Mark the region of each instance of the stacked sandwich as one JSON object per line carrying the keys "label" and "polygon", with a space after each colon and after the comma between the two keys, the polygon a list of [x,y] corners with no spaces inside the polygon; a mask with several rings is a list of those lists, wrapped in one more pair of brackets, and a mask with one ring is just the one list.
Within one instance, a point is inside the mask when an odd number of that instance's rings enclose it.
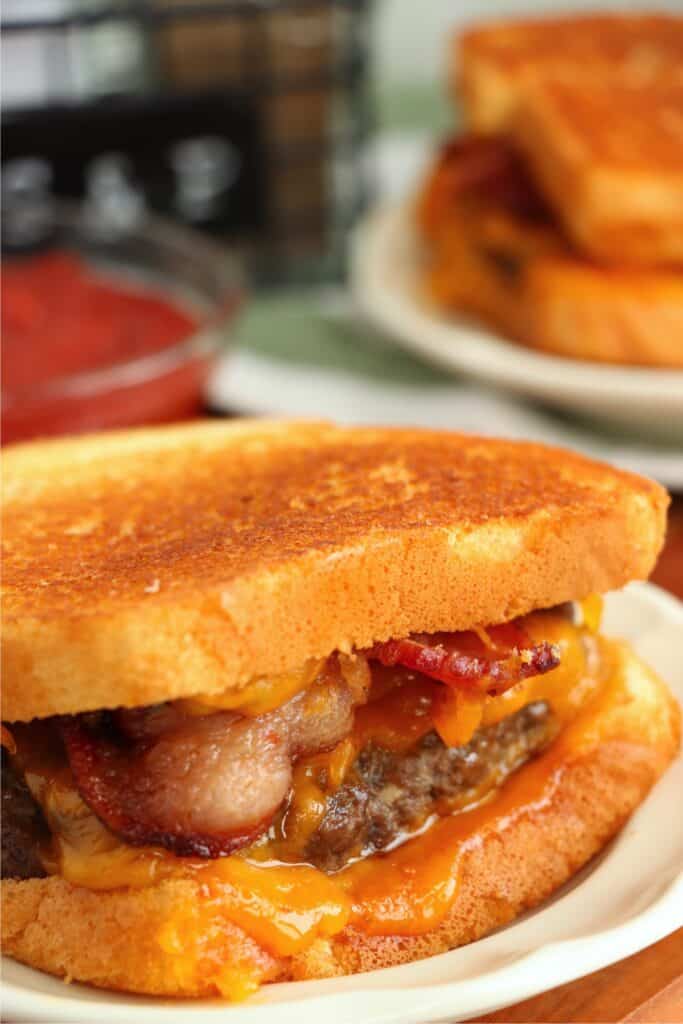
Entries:
{"label": "stacked sandwich", "polygon": [[443,308],[470,313],[517,341],[564,357],[658,367],[683,367],[683,17],[659,15],[614,15],[493,23],[467,31],[457,42],[453,60],[453,88],[468,132],[445,145],[423,187],[416,214],[427,252],[427,286],[430,298]]}
{"label": "stacked sandwich", "polygon": [[556,449],[417,430],[345,429],[328,425],[233,421],[16,446],[4,456],[2,941],[5,953],[48,972],[110,988],[162,995],[244,997],[263,981],[322,977],[410,961],[475,939],[543,900],[613,837],[665,769],[678,747],[679,710],[662,682],[627,646],[600,633],[600,593],[649,574],[662,544],[667,497],[659,485]]}

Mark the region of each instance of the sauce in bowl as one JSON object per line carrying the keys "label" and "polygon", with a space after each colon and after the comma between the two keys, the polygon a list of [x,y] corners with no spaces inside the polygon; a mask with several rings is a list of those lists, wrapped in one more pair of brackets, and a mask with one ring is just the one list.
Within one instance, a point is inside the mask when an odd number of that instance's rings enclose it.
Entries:
{"label": "sauce in bowl", "polygon": [[192,305],[183,302],[183,285],[136,272],[137,267],[97,261],[93,263],[69,247],[59,247],[43,253],[3,262],[2,345],[2,443],[31,438],[181,420],[201,412],[205,381],[222,342],[220,327],[235,312],[239,297],[237,288],[228,288],[221,302]]}
{"label": "sauce in bowl", "polygon": [[160,296],[113,284],[90,269],[82,259],[73,253],[57,250],[5,267],[3,271],[2,346],[3,389],[10,394],[87,371],[98,370],[157,352],[185,340],[198,326],[198,320]]}

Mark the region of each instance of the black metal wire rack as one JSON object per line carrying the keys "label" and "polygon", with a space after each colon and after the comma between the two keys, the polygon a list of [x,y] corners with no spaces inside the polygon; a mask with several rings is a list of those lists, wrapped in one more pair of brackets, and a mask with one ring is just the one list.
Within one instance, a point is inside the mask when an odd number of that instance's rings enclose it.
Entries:
{"label": "black metal wire rack", "polygon": [[3,185],[48,188],[57,195],[92,200],[128,190],[150,208],[230,241],[243,251],[259,280],[280,282],[328,280],[341,274],[347,232],[370,198],[366,144],[373,127],[368,78],[371,0],[30,0],[5,0],[1,23],[4,72],[3,107]]}

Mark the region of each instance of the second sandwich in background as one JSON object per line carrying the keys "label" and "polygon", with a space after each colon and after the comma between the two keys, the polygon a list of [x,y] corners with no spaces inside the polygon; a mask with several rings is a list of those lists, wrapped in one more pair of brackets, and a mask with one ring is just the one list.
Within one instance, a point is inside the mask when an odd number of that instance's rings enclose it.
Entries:
{"label": "second sandwich in background", "polygon": [[416,216],[426,249],[426,288],[431,299],[443,308],[472,313],[521,343],[570,358],[655,367],[683,367],[683,72],[683,18],[633,15],[571,18],[495,23],[467,31],[459,42],[453,76],[469,133],[445,145],[422,189]]}

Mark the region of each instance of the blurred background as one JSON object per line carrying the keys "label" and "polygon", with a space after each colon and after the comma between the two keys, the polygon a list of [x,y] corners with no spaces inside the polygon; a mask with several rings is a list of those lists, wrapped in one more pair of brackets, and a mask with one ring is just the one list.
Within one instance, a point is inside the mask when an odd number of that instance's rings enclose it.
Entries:
{"label": "blurred background", "polygon": [[[454,87],[454,38],[475,21],[595,11],[596,4],[511,0],[420,0],[34,0],[4,0],[2,7],[3,442],[202,415],[327,416],[344,422],[418,424],[561,443],[658,478],[674,492],[683,493],[683,362],[654,366],[556,357],[520,344],[498,323],[440,307],[424,284],[424,247],[412,214],[445,140],[467,129]],[[660,568],[661,582],[683,593],[683,514],[675,502],[667,557]],[[665,268],[674,309],[669,315],[671,345],[683,353],[683,269]],[[599,10],[619,16],[649,10],[681,15],[680,1],[633,4],[602,0]]]}

